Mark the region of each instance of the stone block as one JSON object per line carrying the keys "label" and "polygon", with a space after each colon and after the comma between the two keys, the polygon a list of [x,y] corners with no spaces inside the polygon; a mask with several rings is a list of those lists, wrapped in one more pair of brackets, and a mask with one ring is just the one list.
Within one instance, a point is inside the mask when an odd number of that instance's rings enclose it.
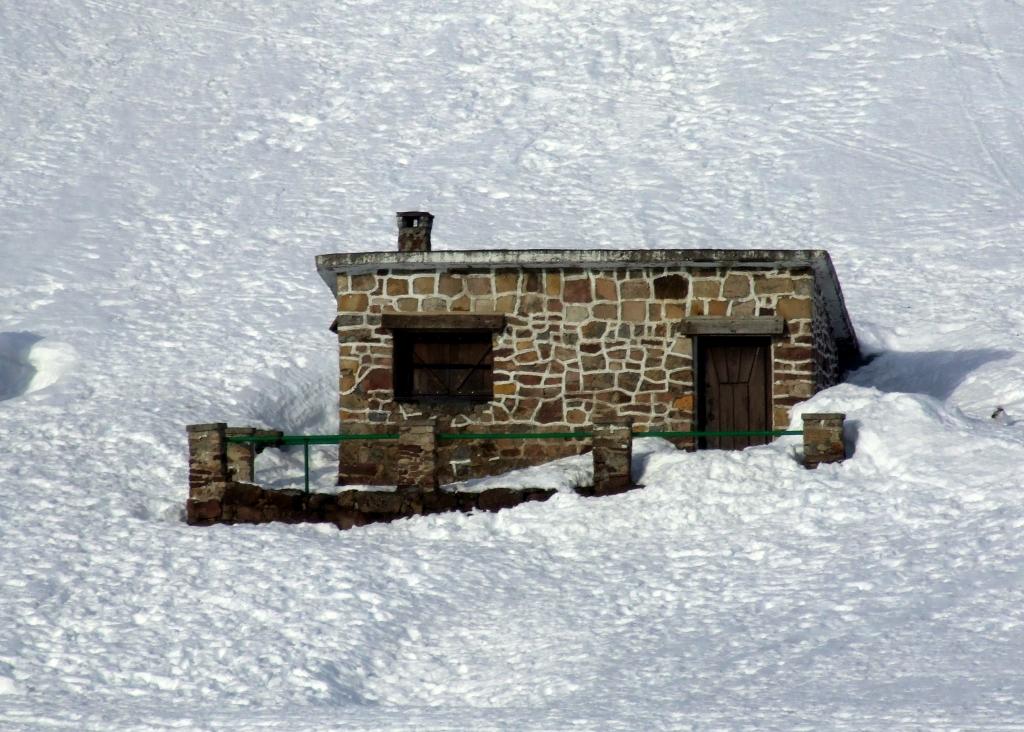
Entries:
{"label": "stone block", "polygon": [[742,302],[734,302],[731,309],[731,315],[735,317],[750,317],[755,315],[756,311],[756,302],[753,300],[749,300]]}
{"label": "stone block", "polygon": [[481,492],[478,497],[477,506],[479,510],[491,512],[495,512],[505,508],[510,508],[518,505],[525,501],[522,492],[513,489],[501,488],[493,488]]}
{"label": "stone block", "polygon": [[418,294],[431,295],[435,293],[435,278],[431,275],[425,276],[417,276],[412,279],[412,287],[413,293]]}
{"label": "stone block", "polygon": [[692,412],[694,408],[694,395],[692,394],[685,394],[677,397],[673,400],[672,405],[674,409],[684,412]]}
{"label": "stone block", "polygon": [[518,291],[518,285],[519,275],[517,271],[513,270],[502,270],[494,275],[495,287],[495,291],[499,294],[504,294],[513,293]]}
{"label": "stone block", "polygon": [[388,278],[386,285],[386,292],[388,296],[394,296],[405,295],[409,293],[409,285],[408,280],[401,278]]}
{"label": "stone block", "polygon": [[463,290],[463,282],[462,278],[447,273],[443,273],[439,276],[437,290],[438,294],[450,297],[460,294]]}
{"label": "stone block", "polygon": [[710,316],[725,316],[728,311],[729,302],[726,300],[710,300],[707,305],[707,314]]}
{"label": "stone block", "polygon": [[804,361],[813,360],[814,356],[814,352],[812,346],[796,345],[780,344],[775,346],[774,351],[774,358],[778,360],[789,361]]}
{"label": "stone block", "polygon": [[223,498],[229,484],[224,482],[214,482],[205,484],[190,489],[189,496],[190,499],[199,501],[220,500]]}
{"label": "stone block", "polygon": [[350,290],[357,292],[370,292],[377,286],[377,277],[373,274],[359,274],[351,277]]}
{"label": "stone block", "polygon": [[385,491],[363,491],[358,494],[356,505],[356,510],[367,515],[392,517],[399,515],[402,511],[404,497],[401,493]]}
{"label": "stone block", "polygon": [[804,452],[804,463],[806,467],[813,468],[823,463],[841,462],[846,458],[843,430],[845,415],[841,413],[809,413],[802,415]]}
{"label": "stone block", "polygon": [[684,300],[688,296],[689,290],[689,281],[685,276],[677,274],[672,274],[656,278],[654,281],[654,289],[655,297],[659,299]]}
{"label": "stone block", "polygon": [[536,421],[542,424],[549,424],[563,421],[564,417],[563,405],[561,399],[551,399],[542,403],[537,412],[535,417]]}
{"label": "stone block", "polygon": [[743,274],[729,274],[724,281],[722,291],[723,296],[727,298],[744,298],[750,295],[750,281],[748,276]]}
{"label": "stone block", "polygon": [[614,301],[618,299],[616,282],[612,279],[600,277],[594,280],[594,292],[596,300]]}
{"label": "stone block", "polygon": [[812,310],[812,299],[784,298],[780,298],[776,305],[776,310],[779,316],[787,320],[804,319],[810,319]]}
{"label": "stone block", "polygon": [[362,312],[367,309],[369,302],[368,295],[361,293],[350,293],[339,295],[338,302],[339,311],[358,312]]}
{"label": "stone block", "polygon": [[478,296],[491,295],[493,292],[493,281],[490,275],[475,275],[467,278],[466,283],[468,291],[472,296]]}
{"label": "stone block", "polygon": [[336,496],[322,493],[312,493],[307,500],[307,507],[309,511],[315,514],[323,514],[329,510],[337,509]]}
{"label": "stone block", "polygon": [[682,319],[685,315],[686,311],[684,305],[673,303],[664,303],[664,308],[663,310],[666,321],[674,322]]}
{"label": "stone block", "polygon": [[[589,309],[583,305],[570,305],[565,308],[565,321],[568,323],[578,323],[588,320],[590,315]],[[568,339],[563,339],[567,341],[568,343]]]}
{"label": "stone block", "polygon": [[421,496],[422,506],[423,513],[438,513],[457,510],[459,503],[457,494],[439,491],[429,492]]}
{"label": "stone block", "polygon": [[631,485],[631,461],[632,421],[631,417],[597,422],[593,425],[593,454],[594,476],[593,495],[606,495],[626,489]]}
{"label": "stone block", "polygon": [[213,522],[220,518],[222,512],[221,501],[215,499],[207,500],[198,500],[189,498],[186,502],[186,519],[187,523],[192,524]]}
{"label": "stone block", "polygon": [[692,281],[694,298],[716,298],[720,296],[721,290],[721,281],[714,279],[700,279]]}
{"label": "stone block", "polygon": [[361,491],[350,489],[338,493],[334,499],[335,505],[340,509],[355,509],[358,496]]}
{"label": "stone block", "polygon": [[621,303],[621,319],[624,321],[637,323],[644,322],[646,315],[646,303],[641,301],[629,301]]}
{"label": "stone block", "polygon": [[640,279],[634,280],[627,280],[620,283],[620,296],[622,300],[635,299],[646,299],[651,297],[651,289],[650,285],[646,280]]}
{"label": "stone block", "polygon": [[393,389],[392,373],[390,369],[376,368],[368,372],[361,383],[363,391],[384,390],[389,390]]}
{"label": "stone block", "polygon": [[754,294],[759,295],[786,294],[793,292],[794,283],[792,279],[787,277],[776,277],[764,278],[755,276],[754,281]]}
{"label": "stone block", "polygon": [[265,491],[259,486],[251,483],[233,482],[228,485],[224,493],[224,502],[229,503],[234,506],[255,506],[263,500]]}
{"label": "stone block", "polygon": [[284,490],[263,490],[263,501],[264,505],[278,509],[282,513],[289,512],[296,512],[304,509],[305,495],[302,490],[292,489]]}
{"label": "stone block", "polygon": [[591,284],[589,279],[566,280],[564,287],[564,293],[563,298],[566,303],[587,303],[592,301]]}

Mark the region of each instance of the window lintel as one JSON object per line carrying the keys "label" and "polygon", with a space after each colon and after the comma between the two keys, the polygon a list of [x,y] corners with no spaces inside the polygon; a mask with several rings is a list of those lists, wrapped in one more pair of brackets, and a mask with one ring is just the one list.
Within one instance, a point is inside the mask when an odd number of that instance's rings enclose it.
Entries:
{"label": "window lintel", "polygon": [[502,330],[505,326],[505,314],[449,313],[383,313],[381,323],[383,328],[393,330],[415,330],[448,331],[458,330],[495,331]]}

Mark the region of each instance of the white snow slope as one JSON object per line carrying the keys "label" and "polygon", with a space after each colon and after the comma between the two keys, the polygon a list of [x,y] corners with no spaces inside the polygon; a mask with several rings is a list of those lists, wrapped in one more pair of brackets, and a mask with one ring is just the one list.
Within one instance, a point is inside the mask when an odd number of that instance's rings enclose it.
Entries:
{"label": "white snow slope", "polygon": [[[791,2],[476,0],[223,0],[29,0],[0,5],[0,729],[385,729],[930,728],[1011,724],[1024,720],[1024,258],[1024,6],[1017,0]],[[181,518],[186,479],[185,423],[219,420],[305,431],[334,431],[336,367],[331,297],[312,267],[315,253],[393,248],[393,211],[421,207],[436,213],[436,247],[822,247],[832,251],[861,341],[879,358],[806,407],[847,411],[856,452],[847,463],[808,472],[794,462],[795,437],[738,454],[680,454],[648,442],[635,470],[646,490],[591,501],[569,494],[495,515],[447,515],[341,532],[325,526],[187,527]],[[298,478],[295,454],[263,465]],[[320,453],[319,478],[328,480],[331,455]]]}

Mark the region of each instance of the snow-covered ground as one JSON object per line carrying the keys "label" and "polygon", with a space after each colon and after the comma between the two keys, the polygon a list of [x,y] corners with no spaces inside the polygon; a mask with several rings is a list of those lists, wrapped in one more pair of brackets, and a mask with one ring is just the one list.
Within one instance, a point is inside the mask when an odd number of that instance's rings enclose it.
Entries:
{"label": "snow-covered ground", "polygon": [[[0,3],[0,729],[599,729],[1008,725],[1024,719],[1024,374],[1024,6],[1015,0],[790,2],[475,0],[452,2],[349,0],[55,0]],[[640,444],[635,477],[646,490],[590,500],[567,493],[495,515],[442,515],[342,532],[324,526],[186,527],[180,519],[186,479],[185,423],[216,420],[304,431],[334,431],[336,368],[331,296],[312,268],[315,253],[393,248],[393,211],[421,207],[436,213],[435,247],[822,247],[832,251],[859,337],[876,360],[805,407],[848,412],[857,452],[847,463],[805,472],[792,457],[796,437],[742,453],[678,454],[655,440]],[[298,455],[263,455],[260,468],[274,481],[298,478]],[[579,459],[542,472],[554,485],[587,471]],[[316,453],[317,479],[329,484],[333,456]]]}

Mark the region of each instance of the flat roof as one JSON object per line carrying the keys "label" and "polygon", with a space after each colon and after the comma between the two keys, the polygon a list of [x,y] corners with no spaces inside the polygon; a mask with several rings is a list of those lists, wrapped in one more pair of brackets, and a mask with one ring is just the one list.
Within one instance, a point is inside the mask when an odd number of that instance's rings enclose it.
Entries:
{"label": "flat roof", "polygon": [[847,360],[859,357],[859,347],[845,304],[837,276],[828,252],[824,250],[724,249],[654,249],[632,250],[598,249],[526,249],[522,250],[439,250],[424,252],[370,252],[325,254],[316,256],[317,271],[336,296],[336,274],[359,274],[381,270],[420,272],[475,269],[511,268],[532,269],[576,268],[607,269],[657,267],[686,269],[727,267],[734,268],[811,268],[822,291],[839,346]]}

